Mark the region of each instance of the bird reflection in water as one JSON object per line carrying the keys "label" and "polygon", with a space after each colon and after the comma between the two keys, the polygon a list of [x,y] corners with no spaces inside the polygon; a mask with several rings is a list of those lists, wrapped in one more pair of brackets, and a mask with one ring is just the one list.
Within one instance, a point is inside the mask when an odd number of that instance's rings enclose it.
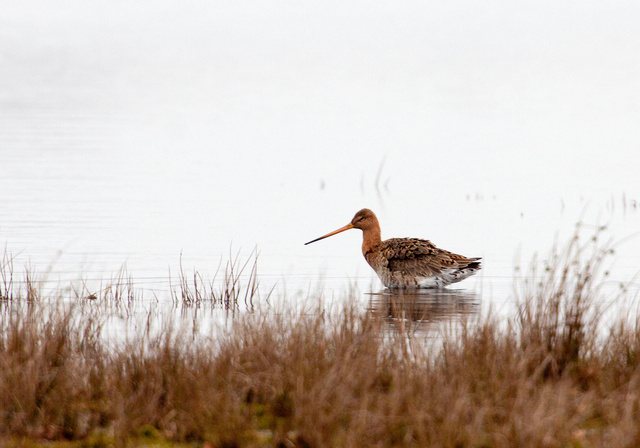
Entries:
{"label": "bird reflection in water", "polygon": [[421,289],[416,290],[390,289],[385,289],[377,293],[371,293],[369,310],[373,314],[382,319],[395,329],[404,332],[411,332],[416,331],[428,333],[441,327],[442,324],[466,322],[470,318],[476,316],[480,310],[480,302],[477,294],[466,290],[444,289],[435,290]]}

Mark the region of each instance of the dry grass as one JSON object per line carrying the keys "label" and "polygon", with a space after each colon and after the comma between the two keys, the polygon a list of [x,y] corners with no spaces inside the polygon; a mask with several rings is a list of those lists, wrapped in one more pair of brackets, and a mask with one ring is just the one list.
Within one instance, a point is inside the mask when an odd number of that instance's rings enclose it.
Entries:
{"label": "dry grass", "polygon": [[[240,258],[239,251],[234,257],[230,252],[230,257],[225,266],[222,282],[217,282],[216,279],[220,273],[222,261],[210,283],[205,281],[200,273],[195,270],[190,279],[186,274],[180,261],[179,283],[177,290],[170,284],[170,292],[173,303],[185,307],[200,306],[206,303],[212,308],[221,308],[232,314],[240,310],[243,305],[246,310],[253,311],[255,306],[254,299],[260,299],[260,294],[257,270],[257,263],[258,253],[255,249],[244,262]],[[268,303],[270,293],[263,299]]]}
{"label": "dry grass", "polygon": [[139,445],[141,435],[150,434],[166,442],[190,442],[198,446],[235,447],[289,446],[310,447],[416,446],[443,447],[634,447],[640,445],[640,321],[621,317],[609,330],[600,328],[601,311],[596,305],[604,260],[611,254],[594,240],[582,244],[577,238],[550,257],[545,272],[520,279],[518,312],[505,323],[490,316],[443,335],[439,344],[429,344],[414,335],[395,333],[382,335],[383,319],[346,298],[338,313],[329,312],[321,305],[283,310],[259,307],[257,311],[237,314],[230,329],[212,336],[179,331],[179,325],[168,325],[156,333],[145,332],[122,344],[110,344],[100,336],[106,321],[105,308],[91,306],[96,301],[78,301],[75,305],[44,306],[43,302],[26,301],[5,287],[2,297],[0,328],[0,439],[18,445],[26,440],[79,440],[80,446]]}

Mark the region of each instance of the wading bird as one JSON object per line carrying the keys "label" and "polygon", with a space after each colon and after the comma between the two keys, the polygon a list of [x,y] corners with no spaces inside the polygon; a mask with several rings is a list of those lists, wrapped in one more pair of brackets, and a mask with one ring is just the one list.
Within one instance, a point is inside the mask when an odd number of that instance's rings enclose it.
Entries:
{"label": "wading bird", "polygon": [[452,283],[458,282],[476,273],[481,267],[480,258],[470,258],[437,248],[434,244],[427,240],[415,238],[394,238],[382,241],[380,226],[376,216],[370,209],[363,209],[357,212],[348,225],[304,244],[306,245],[350,229],[356,228],[363,230],[363,238],[362,251],[366,260],[376,273],[384,285],[389,288],[442,288]]}

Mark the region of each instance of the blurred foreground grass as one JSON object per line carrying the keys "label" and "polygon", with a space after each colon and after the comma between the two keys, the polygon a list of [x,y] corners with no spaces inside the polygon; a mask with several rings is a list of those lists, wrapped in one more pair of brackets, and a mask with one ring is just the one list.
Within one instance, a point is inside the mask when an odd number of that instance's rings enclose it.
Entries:
{"label": "blurred foreground grass", "polygon": [[[104,288],[103,293],[67,298],[42,296],[29,274],[17,289],[9,257],[5,256],[0,297],[0,441],[3,446],[28,447],[188,446],[209,447],[415,447],[640,447],[640,321],[635,314],[622,314],[602,328],[601,286],[606,279],[605,261],[615,256],[607,245],[601,246],[597,234],[584,242],[577,236],[533,268],[513,281],[517,313],[501,321],[490,314],[443,332],[437,342],[402,332],[385,333],[382,319],[346,292],[337,312],[328,312],[319,300],[312,308],[258,306],[255,268],[244,286],[232,270],[222,290],[206,289],[206,283],[194,276],[193,286],[184,280],[173,300],[209,300],[224,309],[244,307],[243,312],[234,312],[230,326],[219,332],[180,331],[180,325],[165,325],[155,331],[142,331],[116,343],[103,336],[112,313],[132,306],[136,299],[131,283]],[[398,316],[402,316],[402,303],[397,303]]]}

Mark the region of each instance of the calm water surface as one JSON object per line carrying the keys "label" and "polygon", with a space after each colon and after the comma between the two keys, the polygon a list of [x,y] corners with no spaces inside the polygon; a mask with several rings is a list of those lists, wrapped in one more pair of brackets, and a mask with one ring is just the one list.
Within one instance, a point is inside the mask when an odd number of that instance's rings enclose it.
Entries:
{"label": "calm water surface", "polygon": [[[577,221],[608,227],[605,237],[619,242],[640,230],[639,134],[640,112],[640,7],[633,2],[537,2],[488,6],[467,2],[440,5],[417,2],[315,5],[249,1],[223,5],[206,2],[124,2],[8,2],[0,19],[0,241],[11,255],[17,273],[28,268],[48,278],[50,284],[83,281],[90,290],[116,276],[123,266],[146,295],[165,301],[181,267],[211,280],[221,264],[238,255],[245,260],[257,249],[260,284],[291,301],[317,293],[334,298],[353,287],[369,306],[384,314],[395,306],[360,254],[361,234],[355,230],[306,247],[302,243],[346,224],[357,210],[366,206],[378,213],[384,237],[424,237],[451,251],[484,258],[484,270],[447,293],[405,299],[409,315],[435,320],[443,316],[512,311],[514,266],[528,263],[533,253],[547,254],[555,239],[562,243],[572,235]],[[610,285],[629,280],[640,271],[640,237],[631,237],[618,246],[611,270]]]}

